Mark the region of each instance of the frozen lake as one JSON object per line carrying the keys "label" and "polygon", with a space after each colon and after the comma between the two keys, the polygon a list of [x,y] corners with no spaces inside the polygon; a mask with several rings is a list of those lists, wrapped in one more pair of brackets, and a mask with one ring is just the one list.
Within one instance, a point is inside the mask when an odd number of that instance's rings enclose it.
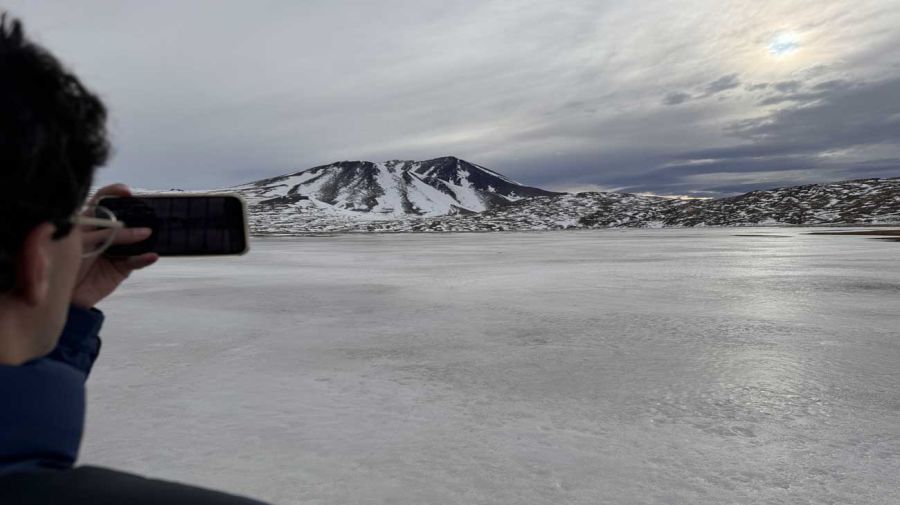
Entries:
{"label": "frozen lake", "polygon": [[900,503],[900,244],[861,237],[809,236],[796,229],[723,229],[436,235],[355,235],[257,240],[248,256],[235,259],[168,259],[140,274],[101,308],[107,313],[102,354],[89,383],[88,427],[81,461],[243,493],[283,504],[553,504]]}

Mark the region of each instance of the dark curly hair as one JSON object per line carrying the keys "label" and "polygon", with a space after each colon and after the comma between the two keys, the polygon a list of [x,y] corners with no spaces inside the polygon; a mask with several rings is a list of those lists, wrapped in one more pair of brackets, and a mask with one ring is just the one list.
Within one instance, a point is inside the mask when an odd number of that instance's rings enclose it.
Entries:
{"label": "dark curly hair", "polygon": [[106,162],[109,151],[106,128],[106,109],[98,97],[93,94],[49,52],[25,38],[21,22],[1,13],[0,18],[0,292],[10,291],[16,285],[15,259],[27,233],[42,222],[57,223],[56,239],[69,233],[68,218],[83,205],[91,186],[95,169]]}

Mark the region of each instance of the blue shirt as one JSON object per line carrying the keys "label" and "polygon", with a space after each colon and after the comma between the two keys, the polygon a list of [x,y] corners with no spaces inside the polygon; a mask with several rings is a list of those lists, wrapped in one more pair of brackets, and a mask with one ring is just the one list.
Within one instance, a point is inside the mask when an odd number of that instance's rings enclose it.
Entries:
{"label": "blue shirt", "polygon": [[103,314],[94,308],[89,310],[71,306],[64,330],[56,348],[48,355],[17,366],[0,365],[0,476],[15,472],[72,468],[76,460],[83,432],[85,409],[85,381],[100,350],[99,331],[103,321]]}

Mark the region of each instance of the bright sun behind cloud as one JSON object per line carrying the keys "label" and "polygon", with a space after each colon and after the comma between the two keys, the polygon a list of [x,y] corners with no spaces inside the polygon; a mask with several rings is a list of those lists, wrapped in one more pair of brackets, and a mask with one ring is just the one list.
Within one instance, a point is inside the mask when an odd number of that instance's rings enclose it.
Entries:
{"label": "bright sun behind cloud", "polygon": [[771,38],[767,47],[770,54],[779,57],[788,55],[796,51],[800,46],[799,39],[796,33],[792,32],[778,32]]}

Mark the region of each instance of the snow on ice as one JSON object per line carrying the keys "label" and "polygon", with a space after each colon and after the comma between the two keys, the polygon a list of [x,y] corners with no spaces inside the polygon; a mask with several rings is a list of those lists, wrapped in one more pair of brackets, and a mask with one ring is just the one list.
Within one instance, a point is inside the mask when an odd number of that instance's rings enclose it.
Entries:
{"label": "snow on ice", "polygon": [[160,265],[134,275],[122,292],[101,307],[107,314],[102,355],[89,382],[90,402],[82,461],[249,494],[277,503],[514,503],[545,504],[900,503],[900,396],[897,244],[860,237],[815,236],[783,229],[756,229],[750,238],[726,229],[688,229],[434,235],[348,235],[256,240],[248,257],[221,259],[163,259]]}

